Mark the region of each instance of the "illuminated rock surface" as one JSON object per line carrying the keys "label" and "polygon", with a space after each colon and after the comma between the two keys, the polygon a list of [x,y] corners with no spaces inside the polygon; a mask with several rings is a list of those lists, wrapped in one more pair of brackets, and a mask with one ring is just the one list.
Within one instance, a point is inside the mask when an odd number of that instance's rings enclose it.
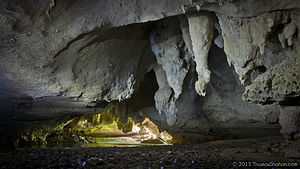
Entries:
{"label": "illuminated rock surface", "polygon": [[198,15],[188,16],[188,18],[189,30],[192,43],[193,52],[195,56],[196,68],[196,70],[198,74],[198,79],[196,83],[195,84],[195,89],[199,95],[204,96],[205,96],[206,92],[205,93],[206,85],[209,83],[210,79],[210,72],[208,68],[208,53],[211,46],[213,36],[214,24],[214,20],[213,16],[209,13],[201,13]]}
{"label": "illuminated rock surface", "polygon": [[[286,142],[272,143],[276,148],[271,153],[278,153],[283,160],[287,158],[299,158],[299,148],[300,66],[300,1],[296,0],[107,0],[90,0],[86,1],[72,0],[1,0],[0,5],[0,138],[0,150],[29,146],[66,146],[79,145],[92,146],[100,143],[129,144],[164,144],[201,143],[221,139],[244,139],[283,135]],[[237,146],[218,153],[226,167],[228,160],[224,157],[233,156],[240,158],[235,152],[245,152],[256,157],[262,155]],[[261,154],[270,151],[263,148]]]}
{"label": "illuminated rock surface", "polygon": [[[89,146],[104,146],[141,145],[157,145],[155,144],[166,145],[172,142],[172,136],[168,133],[166,131],[160,132],[159,128],[148,118],[146,118],[140,123],[135,123],[131,117],[127,117],[122,110],[124,104],[110,104],[101,114],[88,114],[74,118],[56,126],[51,129],[28,129],[28,131],[22,133],[15,142],[15,147],[20,147],[27,146],[31,147],[40,146],[53,146],[74,145]],[[122,121],[127,118],[124,123]]]}

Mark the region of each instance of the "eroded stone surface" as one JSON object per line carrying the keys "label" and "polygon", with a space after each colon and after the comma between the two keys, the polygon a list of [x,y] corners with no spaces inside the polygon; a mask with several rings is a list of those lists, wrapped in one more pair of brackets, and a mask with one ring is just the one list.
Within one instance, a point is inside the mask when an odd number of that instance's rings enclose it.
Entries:
{"label": "eroded stone surface", "polygon": [[[82,95],[83,100],[94,100],[101,95],[106,92],[104,88],[91,87],[91,83],[85,89],[78,78],[73,78],[72,73],[68,73],[68,77],[64,80],[60,81],[62,75],[55,72],[55,64],[51,64],[54,57],[68,53],[76,57],[80,57],[84,50],[82,50],[78,53],[74,53],[73,48],[76,43],[89,43],[87,36],[94,38],[93,33],[119,26],[155,20],[183,13],[182,9],[193,9],[208,10],[217,12],[221,15],[225,14],[232,17],[253,17],[252,20],[258,20],[257,24],[248,22],[244,27],[250,26],[253,34],[258,37],[253,37],[254,46],[259,46],[260,52],[264,51],[264,42],[265,34],[270,32],[270,26],[275,25],[275,22],[286,23],[285,19],[273,14],[264,14],[263,16],[255,17],[260,14],[274,10],[297,8],[299,7],[299,2],[271,0],[267,1],[250,0],[244,1],[221,1],[217,0],[203,1],[193,1],[192,3],[187,0],[182,0],[174,2],[169,0],[165,1],[154,1],[144,0],[143,2],[137,1],[92,1],[87,3],[79,1],[48,1],[41,2],[29,1],[26,4],[22,1],[5,1],[1,2],[1,33],[1,73],[7,84],[6,87],[15,92],[10,92],[9,95],[27,96],[37,98],[51,96],[64,95],[70,97]],[[106,90],[119,90],[113,95],[100,97],[99,100],[121,100],[128,97],[133,90],[128,88],[135,82],[138,86],[138,82],[135,73],[130,72],[133,76],[127,74],[121,81],[120,86],[110,86],[111,88]],[[292,45],[293,37],[297,29],[296,23],[292,22],[285,27],[280,37],[282,44]],[[250,63],[245,70],[238,70],[239,75],[244,76],[252,64]],[[243,58],[239,66],[243,66],[250,58]],[[185,40],[191,54],[191,45]],[[230,23],[223,24],[223,32],[226,32],[225,25]],[[252,50],[251,57],[258,53]],[[98,77],[95,75],[91,75],[93,71],[89,71],[90,76]],[[180,85],[177,85],[176,90],[180,91]],[[271,20],[264,20],[270,15]],[[112,81],[118,81],[118,79],[109,79]],[[264,32],[255,32],[255,30],[260,30]],[[268,5],[268,9],[262,8]],[[100,45],[95,45],[89,47],[96,47]],[[76,84],[71,88],[70,84]],[[177,98],[180,92],[176,92]],[[32,8],[27,8],[28,4]],[[95,83],[100,82],[96,80]]]}
{"label": "eroded stone surface", "polygon": [[188,71],[189,66],[188,62],[189,58],[184,52],[184,47],[185,47],[179,25],[179,21],[178,18],[174,18],[162,23],[157,25],[157,29],[150,35],[150,38],[152,50],[156,57],[158,64],[162,66],[166,74],[167,81],[170,87],[173,89],[175,98],[178,99],[178,98],[182,92],[182,88],[184,79]]}
{"label": "eroded stone surface", "polygon": [[[229,130],[244,127],[254,128],[277,123],[281,105],[290,106],[299,106],[300,84],[299,16],[299,1],[291,0],[246,0],[242,1],[220,0],[198,0],[194,1],[182,0],[175,1],[171,0],[136,0],[74,1],[68,0],[26,1],[0,1],[0,92],[1,106],[6,106],[5,111],[27,107],[27,111],[34,110],[34,99],[57,96],[79,100],[74,107],[96,107],[100,101],[126,101],[138,92],[146,73],[154,68],[159,88],[154,97],[157,111],[164,113],[157,114],[153,104],[142,110],[154,115],[164,123],[184,129],[209,132],[218,126],[223,129],[229,126]],[[209,54],[212,39],[221,49],[223,46],[229,64],[233,64],[242,84],[247,85],[241,101],[241,96],[244,89],[237,81],[234,71],[222,64],[223,50]],[[24,113],[19,117],[0,110],[1,114],[14,120],[29,114]],[[9,102],[14,102],[15,98],[32,99],[32,102],[5,104]],[[207,10],[219,18],[219,26],[212,18],[203,10]],[[251,105],[245,101],[272,105]],[[58,105],[56,113],[61,110]],[[199,97],[198,93],[207,96]],[[220,34],[212,36],[216,31]],[[193,57],[197,65],[194,64]]]}
{"label": "eroded stone surface", "polygon": [[213,36],[214,28],[214,20],[211,14],[207,13],[200,13],[200,15],[198,15],[188,16],[189,30],[192,43],[192,47],[195,58],[194,59],[196,63],[196,70],[198,74],[198,79],[196,83],[195,84],[195,89],[199,95],[204,96],[205,96],[205,89],[207,84],[210,80],[210,72],[208,68],[208,54],[211,44]]}
{"label": "eroded stone surface", "polygon": [[261,16],[250,18],[244,18],[246,19],[228,17],[223,15],[218,15],[223,36],[224,42],[224,51],[228,57],[228,61],[229,65],[234,64],[235,69],[239,76],[242,84],[244,84],[249,77],[249,71],[253,70],[257,66],[262,65],[261,61],[266,49],[266,40],[268,35],[272,30],[271,28],[281,23],[287,23],[288,19],[286,14],[278,12],[269,14],[265,14]]}
{"label": "eroded stone surface", "polygon": [[285,107],[281,110],[280,115],[279,122],[281,126],[281,131],[282,135],[286,138],[286,142],[284,146],[283,145],[284,148],[285,156],[292,158],[300,158],[300,149],[299,145],[300,135],[300,108],[295,106],[291,106],[289,107]]}
{"label": "eroded stone surface", "polygon": [[297,16],[299,16],[296,11],[290,12],[273,12],[256,17],[240,19],[241,18],[234,18],[218,15],[222,31],[224,42],[224,50],[227,56],[229,65],[233,64],[242,84],[249,83],[242,98],[252,102],[265,103],[277,101],[282,101],[289,97],[294,97],[299,95],[299,85],[298,78],[299,70],[298,48],[296,47],[298,43],[297,37],[295,37],[296,26],[298,22]]}
{"label": "eroded stone surface", "polygon": [[162,66],[158,66],[154,68],[154,69],[159,87],[158,91],[156,92],[154,97],[155,101],[156,108],[159,112],[159,114],[164,113],[166,116],[168,125],[173,126],[176,124],[176,119],[177,109],[175,103],[176,99],[174,98],[174,94],[172,89],[169,85],[166,79],[167,79],[164,70],[160,67]]}
{"label": "eroded stone surface", "polygon": [[293,107],[286,107],[281,111],[280,116],[279,123],[280,123],[282,128],[281,131],[281,132],[287,139],[292,140],[296,140],[300,139],[300,108],[295,106]]}
{"label": "eroded stone surface", "polygon": [[[121,101],[130,98],[135,89],[144,76],[144,74],[150,70],[154,61],[154,57],[152,53],[148,39],[144,39],[143,27],[136,25],[131,28],[122,30],[122,29],[113,30],[96,33],[86,36],[70,45],[69,49],[56,56],[53,63],[51,63],[55,68],[54,73],[56,76],[56,80],[59,84],[61,93],[74,97],[80,97],[87,101],[92,100],[104,100],[108,101],[117,100]],[[129,32],[129,30],[135,30],[135,32]]]}
{"label": "eroded stone surface", "polygon": [[[48,0],[43,2],[31,0],[26,2],[19,0],[14,1],[2,1],[0,13],[1,21],[1,56],[1,74],[10,87],[6,90],[14,90],[9,94],[23,95],[36,98],[59,95],[64,87],[59,84],[56,80],[56,74],[52,73],[55,68],[48,64],[52,61],[53,57],[69,49],[72,44],[91,32],[136,23],[151,21],[183,13],[182,7],[189,9],[196,7],[201,10],[208,10],[226,14],[230,16],[245,17],[252,17],[262,13],[274,10],[298,8],[300,2],[290,0],[286,1],[276,0],[262,1],[258,0],[236,1],[202,0],[191,3],[187,0],[174,1],[170,0],[161,1],[143,0],[142,2],[137,0],[99,1],[94,1],[84,2],[80,1],[62,0],[53,1]],[[77,94],[65,92],[66,96],[72,96],[77,95],[82,91],[76,91]],[[285,31],[294,30],[294,25]],[[286,34],[288,39],[291,35]],[[268,8],[263,8],[268,5]],[[127,87],[123,86],[124,90]]]}
{"label": "eroded stone surface", "polygon": [[283,101],[290,97],[294,97],[299,96],[300,91],[299,86],[300,82],[299,80],[300,76],[299,75],[300,69],[299,65],[294,65],[295,61],[292,63],[288,63],[284,62],[271,69],[267,72],[258,77],[251,85],[247,86],[244,93],[243,98],[250,101],[264,103],[278,101]]}

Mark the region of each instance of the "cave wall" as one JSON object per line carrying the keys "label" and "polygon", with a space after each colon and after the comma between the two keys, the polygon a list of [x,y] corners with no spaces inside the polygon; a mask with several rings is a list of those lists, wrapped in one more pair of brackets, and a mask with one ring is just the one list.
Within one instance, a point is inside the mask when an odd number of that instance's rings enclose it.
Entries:
{"label": "cave wall", "polygon": [[[298,42],[296,33],[298,28],[297,24],[299,16],[298,11],[284,11],[280,12],[272,12],[254,18],[238,19],[221,16],[219,16],[222,33],[224,40],[224,50],[228,57],[228,62],[229,64],[233,63],[234,67],[240,78],[242,85],[252,76],[251,84],[247,86],[244,94],[243,99],[253,102],[257,102],[259,103],[276,101],[279,102],[284,100],[288,97],[295,97],[299,95],[299,79],[298,75],[299,69],[298,63],[299,55]],[[261,73],[259,68],[265,69]]]}
{"label": "cave wall", "polygon": [[58,54],[54,59],[53,63],[51,63],[55,68],[53,74],[55,74],[56,81],[61,87],[61,92],[68,96],[75,97],[79,97],[85,100],[98,101],[104,100],[108,102],[113,100],[117,100],[121,101],[130,98],[134,91],[134,89],[138,89],[138,85],[146,73],[152,69],[153,62],[155,62],[147,35],[147,24],[143,25],[132,25],[122,29],[113,29],[106,31],[97,31],[86,35],[81,39],[71,44],[68,49]]}
{"label": "cave wall", "polygon": [[149,0],[139,1],[95,1],[91,0],[87,2],[77,1],[63,1],[57,0],[37,1],[33,0],[23,1],[19,0],[7,1],[1,1],[1,52],[1,71],[4,78],[12,84],[17,85],[10,85],[15,91],[19,91],[20,94],[32,97],[56,96],[65,91],[62,86],[57,82],[55,73],[53,73],[55,67],[50,65],[54,57],[67,50],[73,43],[84,38],[94,31],[104,30],[134,23],[138,23],[156,20],[170,16],[176,15],[198,9],[212,11],[232,17],[247,17],[254,16],[271,11],[278,10],[292,9],[300,7],[299,2],[290,1],[270,0],[261,2],[257,0],[237,1],[218,0],[202,1],[193,1],[193,3],[186,0],[174,1],[167,0],[154,2]]}
{"label": "cave wall", "polygon": [[[55,0],[40,1],[2,0],[0,4],[0,86],[1,112],[6,118],[6,112],[18,105],[15,100],[29,99],[33,102],[49,98],[64,98],[74,100],[71,105],[82,107],[95,107],[102,101],[128,101],[136,94],[142,92],[146,74],[153,70],[158,87],[157,91],[148,95],[154,98],[152,106],[135,109],[139,114],[147,111],[157,119],[170,126],[201,131],[209,131],[213,128],[266,127],[278,123],[278,116],[290,111],[289,107],[294,106],[297,113],[299,105],[300,85],[299,48],[300,2],[291,0],[244,0],[180,0],[176,1],[168,0],[133,0],[100,1],[92,0],[87,1]],[[280,122],[284,127],[291,119],[282,117]],[[290,135],[286,128],[282,130],[285,135]]]}

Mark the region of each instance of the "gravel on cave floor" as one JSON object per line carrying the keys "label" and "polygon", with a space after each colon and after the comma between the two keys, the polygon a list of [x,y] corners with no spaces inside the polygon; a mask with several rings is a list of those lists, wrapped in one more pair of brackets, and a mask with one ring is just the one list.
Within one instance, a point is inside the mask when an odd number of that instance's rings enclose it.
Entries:
{"label": "gravel on cave floor", "polygon": [[[246,161],[251,162],[250,165],[254,162],[264,161],[265,162],[298,162],[300,165],[299,160],[285,158],[281,152],[280,145],[282,140],[274,138],[264,138],[262,139],[225,140],[216,141],[202,144],[186,145],[160,146],[126,147],[73,147],[39,148],[21,148],[0,153],[0,168],[73,168],[160,168],[186,168],[190,169],[195,168],[205,168],[209,169],[216,168],[233,168],[236,163],[241,165]],[[262,168],[253,166],[249,168]]]}

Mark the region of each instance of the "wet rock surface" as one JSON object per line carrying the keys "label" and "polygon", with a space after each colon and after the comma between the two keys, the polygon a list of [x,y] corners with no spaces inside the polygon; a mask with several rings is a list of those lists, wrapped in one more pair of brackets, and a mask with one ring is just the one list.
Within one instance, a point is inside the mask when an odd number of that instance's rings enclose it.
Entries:
{"label": "wet rock surface", "polygon": [[[300,159],[288,159],[283,156],[281,148],[282,138],[273,137],[267,138],[252,139],[238,140],[230,140],[216,141],[203,144],[187,145],[161,146],[129,147],[85,147],[46,148],[20,149],[0,153],[0,164],[2,168],[87,168],[235,168],[241,168],[243,167],[233,166],[240,162],[249,162],[253,163],[268,162],[297,163],[299,166]],[[253,166],[250,168],[259,168]]]}

